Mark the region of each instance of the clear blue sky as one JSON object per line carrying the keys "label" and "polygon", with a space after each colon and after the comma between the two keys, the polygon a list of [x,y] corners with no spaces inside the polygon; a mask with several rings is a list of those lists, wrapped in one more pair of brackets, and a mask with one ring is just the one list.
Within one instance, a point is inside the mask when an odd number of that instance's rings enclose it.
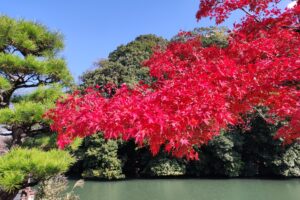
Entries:
{"label": "clear blue sky", "polygon": [[[72,73],[76,81],[83,72],[92,67],[94,62],[102,58],[106,58],[111,51],[121,44],[125,44],[133,39],[138,35],[151,33],[169,39],[181,30],[190,30],[196,27],[210,26],[215,24],[211,21],[207,20],[196,21],[195,16],[198,6],[199,0],[98,0],[7,0],[1,2],[0,13],[15,18],[23,18],[40,22],[47,26],[52,30],[58,30],[65,36],[65,49],[62,53],[63,57],[67,60],[68,66]],[[224,25],[231,25],[235,18],[240,18],[238,13],[229,20]],[[282,0],[287,4],[288,0]]]}

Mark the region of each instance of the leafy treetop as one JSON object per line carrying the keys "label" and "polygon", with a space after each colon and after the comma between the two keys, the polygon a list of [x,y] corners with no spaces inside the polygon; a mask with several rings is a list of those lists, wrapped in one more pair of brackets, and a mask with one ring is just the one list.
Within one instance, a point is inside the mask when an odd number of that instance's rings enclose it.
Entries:
{"label": "leafy treetop", "polygon": [[215,45],[223,48],[228,46],[228,32],[229,32],[228,28],[224,27],[202,27],[200,28],[195,28],[194,30],[187,32],[181,32],[171,39],[172,42],[178,41],[185,42],[192,39],[199,38],[200,42],[203,47],[209,47]]}
{"label": "leafy treetop", "polygon": [[1,107],[7,107],[14,91],[21,88],[26,88],[58,82],[68,85],[72,82],[72,77],[67,68],[64,60],[58,57],[58,53],[63,49],[63,43],[61,34],[57,32],[52,32],[46,27],[38,23],[24,20],[17,20],[4,16],[0,16],[0,97],[0,101]]}
{"label": "leafy treetop", "polygon": [[96,70],[86,72],[81,78],[83,83],[81,84],[86,87],[99,85],[102,89],[106,84],[113,84],[119,87],[121,84],[126,83],[129,85],[133,85],[137,84],[140,80],[149,81],[149,69],[143,66],[142,62],[150,57],[154,49],[157,48],[166,46],[167,42],[166,40],[160,37],[150,34],[146,35],[142,35],[138,37],[133,41],[125,45],[120,45],[117,49],[110,53],[107,60],[102,60],[96,63]]}

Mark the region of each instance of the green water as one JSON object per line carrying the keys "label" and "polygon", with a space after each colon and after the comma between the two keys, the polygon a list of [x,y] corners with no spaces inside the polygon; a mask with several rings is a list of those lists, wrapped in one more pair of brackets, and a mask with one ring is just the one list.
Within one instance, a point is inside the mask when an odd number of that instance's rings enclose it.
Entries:
{"label": "green water", "polygon": [[[284,180],[278,180],[236,179],[221,180],[195,179],[167,179],[161,180],[132,180],[112,182],[102,182],[86,181],[83,189],[78,188],[76,191],[80,196],[82,200],[300,200],[300,179]],[[71,180],[71,184],[75,183]]]}

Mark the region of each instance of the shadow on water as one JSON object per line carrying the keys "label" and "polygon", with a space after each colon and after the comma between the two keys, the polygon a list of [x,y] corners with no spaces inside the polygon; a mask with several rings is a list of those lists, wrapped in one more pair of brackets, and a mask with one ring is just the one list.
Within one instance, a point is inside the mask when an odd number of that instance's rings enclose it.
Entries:
{"label": "shadow on water", "polygon": [[[105,181],[86,181],[85,185],[83,189],[77,188],[75,193],[79,194],[82,200],[270,200],[300,200],[300,179],[285,179],[281,180],[275,179],[130,179],[132,180],[116,181],[109,182]],[[70,180],[70,184],[74,184],[75,180]]]}

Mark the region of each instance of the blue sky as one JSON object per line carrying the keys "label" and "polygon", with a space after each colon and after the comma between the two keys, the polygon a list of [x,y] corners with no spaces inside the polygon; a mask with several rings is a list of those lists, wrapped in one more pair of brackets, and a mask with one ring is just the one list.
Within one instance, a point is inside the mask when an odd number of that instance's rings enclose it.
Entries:
{"label": "blue sky", "polygon": [[[210,26],[215,24],[207,19],[197,22],[195,16],[198,6],[198,0],[118,0],[87,0],[83,1],[77,0],[28,0],[24,1],[18,0],[1,1],[0,13],[15,18],[23,18],[40,22],[46,25],[52,30],[58,30],[64,35],[65,41],[65,49],[62,53],[63,57],[67,60],[68,66],[72,73],[76,81],[81,74],[88,69],[92,68],[94,62],[105,57],[120,44],[125,44],[139,35],[151,33],[169,39],[181,30],[190,30],[196,27]],[[224,25],[230,26],[234,20],[241,16],[235,13]],[[287,4],[288,0],[282,0]]]}

